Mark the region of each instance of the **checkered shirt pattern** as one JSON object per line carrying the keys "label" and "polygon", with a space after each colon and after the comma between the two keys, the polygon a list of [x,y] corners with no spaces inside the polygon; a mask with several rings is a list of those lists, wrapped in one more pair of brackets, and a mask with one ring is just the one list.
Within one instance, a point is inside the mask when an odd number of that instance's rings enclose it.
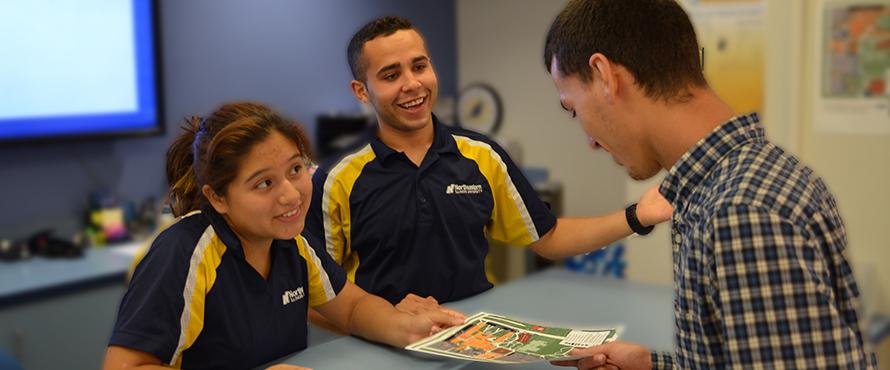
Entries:
{"label": "checkered shirt pattern", "polygon": [[652,352],[653,368],[710,369],[736,368],[753,369],[870,369],[876,367],[876,358],[865,351],[860,329],[858,288],[845,255],[847,237],[835,200],[821,179],[794,157],[766,140],[756,113],[733,118],[700,141],[674,165],[659,190],[675,208],[672,223],[673,271],[675,282],[675,352]]}

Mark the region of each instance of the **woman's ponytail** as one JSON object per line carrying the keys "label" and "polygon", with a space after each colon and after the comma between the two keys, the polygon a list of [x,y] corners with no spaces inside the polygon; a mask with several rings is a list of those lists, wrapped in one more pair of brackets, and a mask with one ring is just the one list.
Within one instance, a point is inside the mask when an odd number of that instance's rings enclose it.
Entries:
{"label": "woman's ponytail", "polygon": [[178,217],[199,208],[200,191],[194,168],[194,155],[195,139],[199,134],[202,118],[195,116],[188,118],[182,128],[183,132],[174,140],[167,152],[166,174],[169,189],[168,200],[174,216]]}

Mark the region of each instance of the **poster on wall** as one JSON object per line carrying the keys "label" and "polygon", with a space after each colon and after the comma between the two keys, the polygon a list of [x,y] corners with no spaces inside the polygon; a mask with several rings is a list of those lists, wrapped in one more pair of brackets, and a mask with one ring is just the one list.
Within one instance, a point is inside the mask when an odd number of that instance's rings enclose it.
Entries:
{"label": "poster on wall", "polygon": [[814,69],[813,114],[815,129],[823,132],[859,134],[890,134],[890,35],[890,0],[819,0],[819,6],[812,8],[813,29],[810,34],[816,39],[813,58],[818,64]]}
{"label": "poster on wall", "polygon": [[747,113],[753,111],[762,112],[764,96],[764,30],[765,24],[763,0],[686,0],[682,3],[692,19],[700,45],[703,49],[704,73],[711,87],[738,113]]}

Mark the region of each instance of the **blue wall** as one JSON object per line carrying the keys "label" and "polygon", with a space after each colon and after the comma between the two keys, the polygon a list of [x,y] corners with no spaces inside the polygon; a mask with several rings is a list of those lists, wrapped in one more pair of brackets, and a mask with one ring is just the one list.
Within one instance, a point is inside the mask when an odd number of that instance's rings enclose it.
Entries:
{"label": "blue wall", "polygon": [[353,32],[364,23],[378,16],[394,14],[408,17],[425,34],[439,76],[440,96],[454,95],[456,91],[455,1],[365,0],[226,0],[161,0],[165,116],[167,133],[164,137],[132,138],[84,142],[66,142],[37,146],[0,147],[0,237],[20,238],[42,228],[54,228],[66,236],[79,228],[89,192],[104,188],[123,200],[141,199],[151,195],[159,199],[165,194],[164,154],[168,144],[177,133],[183,118],[192,114],[204,114],[225,101],[246,99],[260,101],[303,123],[313,135],[315,115],[327,112],[357,111],[359,107],[349,89],[350,74],[345,59],[345,48]]}

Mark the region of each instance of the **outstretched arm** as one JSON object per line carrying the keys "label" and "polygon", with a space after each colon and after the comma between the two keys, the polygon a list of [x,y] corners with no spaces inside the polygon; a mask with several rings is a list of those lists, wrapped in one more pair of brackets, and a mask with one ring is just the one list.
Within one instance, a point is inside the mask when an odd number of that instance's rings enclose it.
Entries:
{"label": "outstretched arm", "polygon": [[373,341],[381,342],[397,347],[402,347],[430,335],[443,328],[460,324],[464,321],[460,316],[452,314],[447,310],[439,310],[431,309],[413,314],[406,313],[395,309],[390,303],[379,297],[370,294],[348,281],[336,298],[322,305],[317,307],[317,311],[326,318],[340,327],[345,328],[351,333]]}
{"label": "outstretched arm", "polygon": [[[604,247],[633,233],[627,222],[624,210],[620,210],[603,216],[576,218],[559,218],[555,226],[537,241],[531,245],[532,250],[543,257],[554,260],[585,253]],[[669,203],[658,193],[658,187],[652,187],[641,198],[637,206],[637,217],[644,226],[650,226],[669,220],[673,210]]]}
{"label": "outstretched arm", "polygon": [[130,369],[143,369],[147,370],[156,369],[168,369],[156,356],[149,353],[120,346],[116,346],[112,345],[107,348],[103,368],[105,370]]}

